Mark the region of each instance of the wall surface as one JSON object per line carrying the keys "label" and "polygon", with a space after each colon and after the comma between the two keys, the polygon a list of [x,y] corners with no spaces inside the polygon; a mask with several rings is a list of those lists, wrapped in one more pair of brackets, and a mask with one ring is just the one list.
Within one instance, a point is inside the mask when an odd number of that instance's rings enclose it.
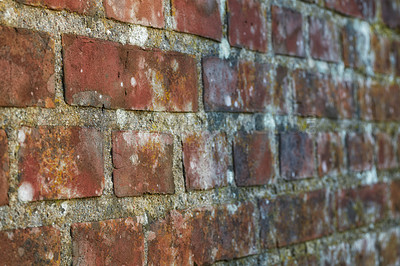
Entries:
{"label": "wall surface", "polygon": [[400,0],[281,0],[0,0],[0,264],[13,265],[160,265],[228,264],[234,265],[400,265]]}

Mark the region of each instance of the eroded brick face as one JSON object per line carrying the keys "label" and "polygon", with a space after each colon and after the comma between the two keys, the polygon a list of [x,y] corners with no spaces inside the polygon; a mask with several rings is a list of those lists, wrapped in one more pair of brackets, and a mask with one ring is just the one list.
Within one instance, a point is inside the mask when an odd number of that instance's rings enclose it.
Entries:
{"label": "eroded brick face", "polygon": [[114,171],[113,170],[114,186],[114,191],[118,197],[133,196],[139,196],[147,193],[152,194],[173,194],[175,189],[174,185],[172,169],[173,163],[173,136],[166,133],[153,133],[129,131],[118,131],[113,133],[113,144],[112,144]]}
{"label": "eroded brick face", "polygon": [[397,163],[396,154],[394,149],[394,145],[391,136],[385,133],[379,133],[375,135],[376,142],[378,150],[377,153],[377,165],[378,169],[382,169],[383,170],[396,168],[398,164]]}
{"label": "eroded brick face", "polygon": [[29,5],[35,6],[46,7],[51,9],[60,10],[65,10],[82,14],[89,15],[93,15],[95,12],[95,8],[96,4],[95,0],[17,0],[17,2]]}
{"label": "eroded brick face", "polygon": [[51,199],[65,199],[101,196],[104,187],[103,144],[102,133],[93,128],[69,127],[49,127],[43,126],[36,128],[31,128],[25,127],[18,130],[18,139],[20,147],[19,152],[19,160],[20,182],[18,190],[18,196],[21,201],[31,201]]}
{"label": "eroded brick face", "polygon": [[4,130],[0,129],[0,206],[5,205],[8,203],[9,175],[9,165],[8,146],[8,141],[6,132]]}
{"label": "eroded brick face", "polygon": [[71,35],[63,35],[63,39],[65,95],[67,103],[74,105],[113,108],[120,108],[134,110],[163,111],[182,112],[197,111],[198,106],[197,99],[198,94],[197,83],[197,72],[194,57],[174,52],[165,52],[158,50],[144,50],[137,47]]}
{"label": "eroded brick face", "polygon": [[106,17],[125,22],[160,28],[164,27],[164,15],[163,0],[139,0],[141,1],[133,0],[105,0],[103,1]]}
{"label": "eroded brick face", "polygon": [[61,238],[58,230],[52,227],[38,227],[36,228],[21,229],[6,231],[0,231],[0,256],[4,265],[59,265],[60,263]]}
{"label": "eroded brick face", "polygon": [[327,61],[338,62],[341,56],[339,41],[339,38],[336,26],[333,22],[313,17],[309,17],[309,28],[310,48],[311,56],[316,59]]}
{"label": "eroded brick face", "polygon": [[291,98],[290,96],[292,83],[291,84],[290,77],[288,72],[288,68],[283,66],[278,66],[276,70],[276,74],[275,81],[273,88],[272,98],[273,100],[273,104],[276,109],[277,114],[281,114],[284,115],[288,113],[289,105]]}
{"label": "eroded brick face", "polygon": [[400,1],[398,0],[381,0],[382,17],[385,24],[394,29],[399,29],[400,27]]}
{"label": "eroded brick face", "polygon": [[71,226],[73,261],[73,265],[143,265],[144,261],[144,233],[141,225],[136,218],[119,219],[88,223],[76,223]]}
{"label": "eroded brick face", "polygon": [[361,171],[366,171],[371,169],[373,164],[373,139],[371,135],[367,133],[349,133],[346,137],[346,141],[348,157],[348,161],[350,170],[358,172]]}
{"label": "eroded brick face", "polygon": [[218,0],[186,1],[188,0],[173,0],[172,3],[172,13],[176,23],[176,30],[184,32],[189,33],[206,37],[217,40],[221,40],[222,36],[222,25],[221,20]]}
{"label": "eroded brick face", "polygon": [[54,66],[54,42],[52,38],[49,34],[25,29],[20,29],[12,28],[0,25],[0,106],[15,107],[37,106],[42,107],[55,107],[54,100],[55,93]]}
{"label": "eroded brick face", "polygon": [[328,8],[333,9],[343,14],[360,18],[369,19],[370,19],[374,18],[375,14],[375,10],[376,2],[375,0],[350,0],[346,1],[336,0],[325,0],[325,4]]}
{"label": "eroded brick face", "polygon": [[340,173],[343,166],[344,151],[342,142],[340,137],[338,133],[319,133],[317,137],[317,150],[318,172],[320,176],[332,173]]}

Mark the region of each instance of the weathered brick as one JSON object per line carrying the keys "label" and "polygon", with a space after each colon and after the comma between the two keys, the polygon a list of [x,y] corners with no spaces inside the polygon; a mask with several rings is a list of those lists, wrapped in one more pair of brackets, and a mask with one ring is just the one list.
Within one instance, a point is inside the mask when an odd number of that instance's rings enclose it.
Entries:
{"label": "weathered brick", "polygon": [[52,108],[55,107],[54,101],[55,91],[54,68],[54,41],[50,35],[46,33],[27,30],[28,29],[16,29],[0,25],[0,69],[2,69],[0,73],[0,106],[20,107],[35,106]]}
{"label": "weathered brick", "polygon": [[285,260],[281,265],[282,266],[316,266],[318,265],[318,261],[316,256],[311,254],[307,254],[307,255],[300,256],[296,258],[290,259]]}
{"label": "weathered brick", "polygon": [[9,166],[8,145],[8,141],[6,132],[4,130],[0,129],[0,206],[8,204],[8,190],[9,186],[8,182],[9,180]]}
{"label": "weathered brick", "polygon": [[260,235],[261,247],[264,249],[268,248],[281,247],[322,237],[332,233],[333,227],[333,210],[332,201],[324,189],[296,195],[284,195],[272,200],[263,199],[259,201],[260,207]]}
{"label": "weathered brick", "polygon": [[129,131],[118,131],[113,133],[112,139],[113,143],[112,145],[114,170],[113,173],[115,194],[119,197],[130,196],[136,196],[148,193],[153,194],[157,193],[166,194],[173,194],[175,189],[172,170],[173,164],[173,136],[166,133],[153,133]]}
{"label": "weathered brick", "polygon": [[232,62],[213,57],[203,59],[204,102],[206,111],[219,111],[242,112],[261,112],[265,110],[267,103],[267,89],[270,84],[270,78],[268,73],[270,66],[266,64],[247,62],[242,61],[237,64]]}
{"label": "weathered brick", "polygon": [[150,26],[158,28],[163,28],[165,24],[164,19],[164,15],[163,0],[139,0],[141,1],[133,0],[105,0],[103,3],[106,17],[118,20],[124,22],[138,24],[146,26]]}
{"label": "weathered brick", "polygon": [[387,90],[388,92],[388,86],[379,84],[380,83],[374,82],[371,84],[370,91],[370,96],[372,99],[372,111],[373,119],[377,121],[385,121],[389,119],[391,115],[390,114],[390,108],[387,97],[388,95]]}
{"label": "weathered brick", "polygon": [[66,10],[72,12],[76,12],[81,14],[90,15],[94,15],[95,12],[96,2],[95,0],[16,0],[17,2],[29,5],[42,7],[46,7],[51,9],[60,10]]}
{"label": "weathered brick", "polygon": [[84,106],[90,106],[110,108],[121,108],[135,110],[170,111],[177,112],[196,111],[198,107],[197,99],[198,95],[196,63],[194,57],[174,52],[164,52],[160,50],[144,50],[134,46],[126,45],[74,35],[63,35],[64,70],[65,96],[68,104]]}
{"label": "weathered brick", "polygon": [[255,132],[247,134],[242,132],[240,132],[235,139],[234,144],[234,160],[236,184],[239,186],[251,186],[268,184],[273,179],[273,164],[274,162],[269,137],[265,132]]}
{"label": "weathered brick", "polygon": [[305,55],[304,41],[302,27],[302,16],[299,12],[286,8],[276,6],[272,6],[272,40],[275,53],[282,54],[292,55],[302,57],[306,56]]}
{"label": "weathered brick", "polygon": [[377,168],[383,170],[388,169],[392,169],[397,167],[397,162],[396,155],[393,142],[391,136],[385,133],[379,133],[375,135],[377,147]]}
{"label": "weathered brick", "polygon": [[359,114],[361,119],[364,120],[369,121],[373,120],[374,115],[373,114],[373,98],[371,92],[371,86],[372,86],[371,82],[359,82],[359,87],[357,92],[357,96],[359,104]]}
{"label": "weathered brick", "polygon": [[394,29],[400,29],[400,1],[398,0],[381,0],[382,18],[385,24]]}
{"label": "weathered brick", "polygon": [[391,43],[387,36],[379,35],[377,33],[373,33],[372,35],[371,33],[371,48],[374,54],[374,71],[383,74],[390,74],[391,70],[390,54],[391,48]]}
{"label": "weathered brick", "polygon": [[400,77],[400,41],[393,41],[392,46],[392,48],[395,60],[395,74]]}
{"label": "weathered brick", "polygon": [[391,209],[392,213],[396,218],[400,218],[400,180],[393,180],[390,186],[390,191]]}
{"label": "weathered brick", "polygon": [[378,245],[380,265],[389,265],[391,266],[400,265],[400,244],[398,239],[400,239],[400,234],[398,229],[392,229],[385,232],[381,232],[378,236],[377,242]]}
{"label": "weathered brick", "polygon": [[365,237],[354,242],[351,246],[351,256],[352,258],[351,265],[360,266],[371,266],[378,265],[378,256],[379,256],[375,246],[376,240],[376,239],[375,235],[371,234],[366,234]]}
{"label": "weathered brick", "polygon": [[345,66],[359,69],[364,70],[370,65],[371,58],[370,45],[370,33],[368,29],[364,30],[360,30],[359,25],[348,22],[341,30],[341,39],[343,54],[343,59]]}
{"label": "weathered brick", "polygon": [[136,218],[125,218],[119,219],[88,223],[80,223],[72,224],[71,228],[73,261],[74,265],[144,265],[144,233],[141,225]]}
{"label": "weathered brick", "polygon": [[360,18],[367,19],[371,19],[375,17],[375,13],[376,7],[375,0],[349,0],[345,1],[331,0],[325,0],[325,5],[329,8],[337,11],[343,14]]}
{"label": "weathered brick", "polygon": [[228,0],[228,31],[229,41],[232,46],[243,47],[262,52],[267,52],[267,27],[265,10],[262,7],[259,1],[255,0]]}
{"label": "weathered brick", "polygon": [[355,171],[357,172],[369,170],[372,168],[374,162],[373,155],[374,154],[373,149],[373,139],[371,135],[367,133],[360,133],[350,132],[346,137],[347,150],[349,167],[351,171]]}
{"label": "weathered brick", "polygon": [[209,189],[216,187],[222,187],[228,185],[228,168],[230,161],[229,145],[225,134],[214,132],[202,132],[200,133],[189,133],[184,135],[183,140],[183,157],[185,176],[186,186],[187,190]]}
{"label": "weathered brick", "polygon": [[337,110],[338,108],[339,116],[340,118],[349,119],[355,118],[356,112],[356,102],[354,98],[355,87],[356,89],[358,84],[357,82],[346,80],[342,80],[344,81],[338,81],[337,86],[338,102],[337,100],[338,104]]}
{"label": "weathered brick", "polygon": [[317,137],[317,149],[318,169],[319,175],[322,176],[332,173],[340,173],[343,165],[343,147],[342,142],[338,133],[319,133]]}
{"label": "weathered brick", "polygon": [[309,30],[310,46],[311,56],[316,59],[321,60],[333,62],[338,62],[341,56],[340,52],[339,37],[337,29],[333,22],[313,17],[309,17]]}
{"label": "weathered brick", "polygon": [[388,208],[387,204],[388,200],[387,195],[387,184],[379,183],[374,185],[339,190],[337,193],[337,211],[338,229],[342,231],[361,226],[367,225],[370,223],[375,223],[385,218]]}
{"label": "weathered brick", "polygon": [[320,264],[318,265],[327,265],[325,266],[331,265],[350,266],[350,257],[351,259],[350,251],[350,247],[349,243],[341,243],[339,244],[334,246],[330,246],[322,250],[320,258]]}
{"label": "weathered brick", "polygon": [[288,73],[288,68],[283,66],[278,66],[276,70],[275,83],[274,83],[272,95],[273,103],[276,114],[281,115],[288,114],[288,108],[291,100],[291,86],[292,84],[290,80],[290,76]]}
{"label": "weathered brick", "polygon": [[0,231],[0,253],[1,263],[4,265],[59,265],[61,256],[60,257],[61,243],[60,232],[56,229],[52,227],[39,227],[35,228],[20,229],[7,231]]}
{"label": "weathered brick", "polygon": [[43,126],[36,128],[30,128],[26,127],[22,128],[18,131],[18,139],[20,147],[19,154],[20,186],[19,184],[18,195],[19,199],[23,201],[33,201],[51,199],[63,199],[92,197],[101,195],[104,187],[104,173],[102,133],[93,128],[69,127],[52,127]]}
{"label": "weathered brick", "polygon": [[311,137],[307,133],[301,132],[286,132],[280,134],[279,152],[280,160],[280,172],[283,179],[290,180],[300,179],[304,178],[311,177],[314,175],[314,152],[313,143]]}
{"label": "weathered brick", "polygon": [[176,23],[176,29],[183,32],[190,33],[217,40],[221,40],[222,36],[222,24],[220,15],[219,4],[218,0],[189,1],[185,0],[173,0],[172,3],[172,13]]}

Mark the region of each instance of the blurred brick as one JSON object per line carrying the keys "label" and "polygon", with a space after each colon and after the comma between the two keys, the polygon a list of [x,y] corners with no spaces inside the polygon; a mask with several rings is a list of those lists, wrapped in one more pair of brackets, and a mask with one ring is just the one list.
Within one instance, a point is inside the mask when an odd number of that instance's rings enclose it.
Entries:
{"label": "blurred brick", "polygon": [[349,167],[351,171],[355,171],[357,172],[370,170],[374,163],[373,155],[375,150],[373,149],[374,145],[373,139],[371,135],[367,133],[356,133],[352,132],[347,134],[346,139],[348,158]]}
{"label": "blurred brick", "polygon": [[236,137],[234,143],[234,155],[235,177],[237,186],[249,186],[264,185],[269,183],[273,177],[273,164],[274,162],[268,135],[264,132],[254,132],[248,134],[241,132]]}
{"label": "blurred brick", "polygon": [[399,78],[400,76],[400,41],[393,41],[392,46],[392,48],[395,60],[395,73]]}
{"label": "blurred brick", "polygon": [[232,46],[243,47],[262,52],[267,52],[267,29],[266,14],[258,0],[227,0],[228,14],[228,31],[229,41]]}
{"label": "blurred brick", "polygon": [[354,93],[356,89],[358,84],[356,82],[347,80],[345,81],[338,81],[337,87],[338,101],[338,105],[337,110],[338,108],[339,116],[340,118],[349,119],[355,118],[356,112],[356,102],[354,98]]}
{"label": "blurred brick", "polygon": [[0,256],[2,265],[60,265],[61,238],[58,230],[52,227],[38,227],[34,228],[21,229],[6,231],[0,231]]}
{"label": "blurred brick", "polygon": [[183,157],[184,167],[186,186],[187,190],[211,189],[210,188],[228,186],[228,168],[230,160],[229,146],[225,134],[214,132],[202,132],[200,133],[188,133],[183,136]]}
{"label": "blurred brick", "polygon": [[156,49],[146,50],[133,46],[79,36],[71,35],[63,35],[62,40],[63,45],[65,94],[67,104],[111,108],[120,108],[134,110],[161,111],[184,112],[197,111],[198,105],[197,71],[195,59],[191,56],[174,52],[165,52]]}
{"label": "blurred brick", "polygon": [[371,47],[372,51],[374,54],[374,71],[383,74],[390,74],[391,72],[391,65],[390,58],[391,44],[390,40],[385,36],[375,33],[371,35]]}
{"label": "blurred brick", "polygon": [[393,142],[390,135],[389,135],[385,133],[379,133],[375,135],[377,147],[377,168],[381,170],[397,168],[397,162],[395,150]]}
{"label": "blurred brick", "polygon": [[115,194],[119,197],[132,196],[139,196],[147,193],[154,194],[158,193],[165,194],[173,194],[175,189],[172,169],[173,165],[173,136],[166,133],[153,133],[130,131],[117,131],[113,133],[112,139],[113,143],[112,146],[114,170],[113,173]]}
{"label": "blurred brick", "polygon": [[95,12],[96,2],[95,0],[16,0],[17,2],[29,5],[42,7],[46,7],[51,9],[60,10],[66,10],[71,12],[75,12],[86,15],[94,15]]}
{"label": "blurred brick", "polygon": [[382,18],[385,24],[394,29],[400,29],[400,1],[398,0],[381,0]]}
{"label": "blurred brick", "polygon": [[391,183],[390,188],[390,192],[391,208],[393,216],[397,218],[400,218],[400,180],[393,180]]}
{"label": "blurred brick", "polygon": [[400,244],[399,240],[400,238],[400,234],[398,229],[393,229],[385,232],[381,232],[378,236],[378,248],[380,256],[379,257],[380,261],[380,265],[384,265],[393,266],[400,265]]}
{"label": "blurred brick", "polygon": [[222,36],[222,24],[220,15],[219,4],[218,0],[189,1],[185,0],[173,0],[172,3],[172,13],[176,23],[176,29],[183,32],[190,33],[217,40],[221,40]]}
{"label": "blurred brick", "polygon": [[272,6],[272,40],[275,53],[282,54],[292,55],[302,57],[306,56],[305,55],[304,41],[302,27],[302,16],[299,12],[286,8],[276,6]]}
{"label": "blurred brick", "polygon": [[327,21],[319,18],[311,17],[309,19],[309,30],[310,46],[311,56],[316,59],[321,60],[333,62],[338,62],[341,56],[340,52],[339,37],[336,26],[331,21]]}
{"label": "blurred brick", "polygon": [[375,0],[349,0],[345,1],[331,0],[325,0],[325,4],[327,8],[333,9],[343,14],[360,18],[367,19],[371,19],[375,17],[375,13],[376,7]]}
{"label": "blurred brick", "polygon": [[282,264],[281,266],[316,266],[318,265],[318,261],[316,256],[311,254],[307,254],[307,255],[300,256],[296,258],[292,259],[285,260]]}
{"label": "blurred brick", "polygon": [[326,247],[326,248],[322,250],[320,258],[320,265],[330,266],[331,265],[346,266],[350,266],[350,257],[351,259],[350,251],[350,247],[349,243],[343,243],[343,242],[339,244],[338,245]]}
{"label": "blurred brick", "polygon": [[372,84],[369,82],[360,82],[359,84],[359,88],[357,93],[357,97],[359,102],[359,110],[360,118],[363,120],[369,121],[373,120],[373,100],[371,92],[371,88]]}
{"label": "blurred brick", "polygon": [[19,199],[23,201],[32,201],[52,199],[62,199],[81,198],[99,196],[103,194],[104,183],[103,142],[102,133],[93,128],[73,127],[52,127],[42,126],[37,128],[30,128],[26,127],[22,128],[18,131],[18,139],[20,147],[19,152],[19,158],[20,182],[18,192]]}
{"label": "blurred brick", "polygon": [[54,66],[54,41],[50,35],[46,33],[8,27],[0,25],[0,106],[15,107],[23,107],[34,106],[51,108],[55,107],[54,101],[55,93]]}
{"label": "blurred brick", "polygon": [[164,15],[163,0],[142,0],[138,1],[134,0],[104,0],[103,4],[104,6],[106,17],[125,22],[137,24],[159,28],[163,28],[165,24],[164,21]]}
{"label": "blurred brick", "polygon": [[284,115],[288,113],[288,106],[291,100],[291,86],[290,75],[289,75],[287,67],[281,66],[279,65],[276,70],[275,82],[273,88],[273,93],[272,97],[275,110],[278,115]]}
{"label": "blurred brick", "polygon": [[8,145],[8,141],[6,132],[2,129],[0,129],[0,206],[8,204],[8,195],[9,183],[8,185],[9,179],[9,166]]}
{"label": "blurred brick", "polygon": [[80,223],[72,224],[71,228],[73,261],[74,265],[144,265],[144,233],[141,224],[134,218],[126,218],[120,219],[88,223]]}
{"label": "blurred brick", "polygon": [[351,251],[352,263],[351,265],[360,266],[373,266],[378,265],[378,256],[379,256],[375,246],[376,240],[375,236],[371,234],[367,234],[364,239],[360,239],[354,242],[351,247]]}
{"label": "blurred brick", "polygon": [[319,133],[317,137],[317,149],[318,169],[319,175],[322,176],[332,173],[340,173],[343,165],[344,151],[342,142],[338,133]]}

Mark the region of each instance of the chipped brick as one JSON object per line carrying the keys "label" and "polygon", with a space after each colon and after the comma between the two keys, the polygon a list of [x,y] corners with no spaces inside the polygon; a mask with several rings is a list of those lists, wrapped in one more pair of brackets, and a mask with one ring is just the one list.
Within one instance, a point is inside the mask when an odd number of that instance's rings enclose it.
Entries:
{"label": "chipped brick", "polygon": [[95,11],[96,4],[95,0],[16,0],[17,2],[29,5],[42,7],[46,7],[51,9],[60,10],[66,10],[71,12],[75,12],[86,15],[94,15]]}
{"label": "chipped brick", "polygon": [[333,22],[324,20],[319,18],[311,17],[309,19],[309,32],[310,44],[311,56],[316,59],[321,60],[333,62],[338,62],[341,56],[340,51],[339,38],[338,33],[336,27]]}
{"label": "chipped brick", "polygon": [[347,150],[349,167],[351,171],[355,171],[357,172],[370,170],[372,167],[374,162],[373,157],[373,139],[371,135],[367,133],[358,133],[350,132],[346,137]]}
{"label": "chipped brick", "polygon": [[0,129],[0,206],[8,204],[8,195],[9,183],[8,185],[9,179],[9,166],[8,145],[8,141],[6,132],[4,130]]}
{"label": "chipped brick", "polygon": [[317,149],[318,171],[320,176],[323,176],[327,174],[336,173],[340,173],[343,165],[344,152],[342,142],[338,133],[319,133],[317,137]]}

